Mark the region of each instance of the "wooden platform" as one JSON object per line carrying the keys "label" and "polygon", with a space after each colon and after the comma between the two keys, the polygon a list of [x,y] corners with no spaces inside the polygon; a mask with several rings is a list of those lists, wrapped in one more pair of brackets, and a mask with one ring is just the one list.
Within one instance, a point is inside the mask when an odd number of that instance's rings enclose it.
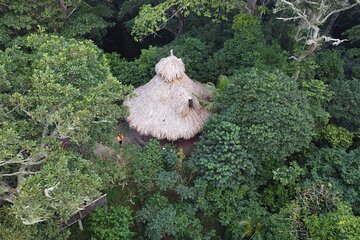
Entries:
{"label": "wooden platform", "polygon": [[79,223],[80,228],[82,228],[81,219],[82,219],[87,216],[93,211],[97,208],[98,208],[107,204],[107,197],[106,199],[107,194],[105,194],[94,200],[88,204],[83,206],[81,210],[80,210],[72,216],[71,216],[69,220],[65,222],[62,226],[62,229],[65,229],[77,222]]}

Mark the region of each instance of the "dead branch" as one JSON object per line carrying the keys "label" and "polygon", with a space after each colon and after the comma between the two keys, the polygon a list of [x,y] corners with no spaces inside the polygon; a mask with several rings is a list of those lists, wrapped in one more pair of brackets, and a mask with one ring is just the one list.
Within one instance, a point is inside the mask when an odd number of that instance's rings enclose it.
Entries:
{"label": "dead branch", "polygon": [[[321,43],[326,42],[336,46],[348,40],[346,39],[338,39],[327,36],[321,33],[320,27],[331,17],[342,12],[350,9],[356,6],[360,5],[360,0],[356,0],[356,3],[350,4],[346,1],[339,2],[340,5],[337,9],[325,0],[317,1],[306,0],[302,1],[286,0],[277,0],[277,4],[274,12],[289,12],[293,15],[289,17],[278,17],[277,19],[284,21],[299,21],[298,30],[294,40],[299,42],[304,40],[306,45],[310,47],[302,53],[300,57],[292,56],[288,59],[293,59],[299,62],[303,61],[315,52],[318,47]],[[298,79],[300,74],[300,68],[297,68],[293,78]],[[304,2],[313,6],[311,7],[302,5]]]}

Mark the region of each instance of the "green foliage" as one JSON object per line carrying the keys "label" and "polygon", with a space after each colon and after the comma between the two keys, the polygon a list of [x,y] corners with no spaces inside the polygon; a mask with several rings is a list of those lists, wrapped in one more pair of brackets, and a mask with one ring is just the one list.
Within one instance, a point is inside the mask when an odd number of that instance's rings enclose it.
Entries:
{"label": "green foliage", "polygon": [[188,36],[199,39],[209,47],[208,51],[211,54],[222,48],[225,41],[233,37],[233,32],[231,27],[231,23],[225,21],[218,23],[213,22],[209,22],[207,18],[199,17],[192,14],[187,18],[187,22],[184,28],[182,35]]}
{"label": "green foliage", "polygon": [[251,201],[243,201],[238,204],[239,206],[232,208],[231,207],[225,212],[220,212],[220,221],[227,226],[227,232],[229,236],[229,239],[255,239],[259,240],[263,239],[265,231],[266,213],[265,209],[261,207],[258,203]]}
{"label": "green foliage", "polygon": [[296,192],[294,188],[288,187],[283,185],[276,182],[271,184],[270,184],[265,188],[263,192],[264,196],[263,200],[270,212],[275,213],[277,213],[281,208],[287,204],[293,199],[296,194]]}
{"label": "green foliage", "polygon": [[225,227],[226,232],[225,239],[249,239],[253,238],[258,239],[263,239],[260,237],[264,237],[265,225],[267,221],[267,212],[259,203],[259,197],[254,193],[254,189],[250,189],[244,184],[240,187],[236,189],[223,189],[217,188],[200,178],[195,184],[197,195],[196,201],[199,208],[204,212],[205,216],[213,218],[216,216],[220,224]]}
{"label": "green foliage", "polygon": [[334,92],[333,98],[328,105],[328,110],[334,120],[334,122],[341,126],[345,127],[351,130],[357,130],[360,126],[360,112],[358,107],[360,103],[360,79],[338,79],[332,83],[331,86]]}
{"label": "green foliage", "polygon": [[274,175],[274,180],[275,180],[279,181],[282,185],[287,186],[295,186],[300,177],[304,172],[304,170],[297,164],[298,163],[294,161],[292,162],[291,162],[289,167],[285,166],[283,166],[273,171]]}
{"label": "green foliage", "polygon": [[346,204],[353,206],[355,212],[358,212],[359,200],[359,183],[360,165],[358,160],[359,158],[360,150],[358,149],[348,152],[343,149],[329,149],[325,148],[320,150],[316,149],[309,154],[308,159],[307,168],[311,177],[309,178],[315,180],[330,183],[341,194]]}
{"label": "green foliage", "polygon": [[284,240],[289,239],[293,240],[300,239],[304,236],[309,236],[309,231],[304,221],[311,216],[320,216],[324,214],[330,213],[336,209],[341,204],[336,193],[331,184],[312,182],[298,190],[296,198],[284,206],[278,213],[271,216],[267,235],[269,239],[275,239]]}
{"label": "green foliage", "polygon": [[305,232],[302,222],[299,219],[301,214],[299,210],[298,202],[294,201],[289,203],[286,207],[282,208],[280,212],[271,216],[269,222],[268,226],[267,239],[288,240],[296,240],[301,239],[301,235]]}
{"label": "green foliage", "polygon": [[352,144],[352,140],[354,136],[354,134],[346,129],[332,124],[330,124],[326,126],[324,134],[324,138],[330,143],[332,147],[337,148],[349,148]]}
{"label": "green foliage", "polygon": [[[29,36],[18,45],[13,46],[0,53],[0,68],[4,74],[0,81],[6,88],[1,90],[0,95],[1,101],[0,144],[2,156],[0,160],[1,169],[0,173],[1,181],[0,185],[5,189],[0,197],[3,200],[14,203],[13,210],[24,223],[29,224],[55,219],[67,220],[73,212],[77,210],[80,205],[98,196],[102,188],[116,179],[109,179],[110,175],[102,181],[92,163],[81,156],[72,152],[82,148],[82,152],[86,155],[91,155],[91,144],[95,141],[106,141],[116,122],[125,116],[127,110],[115,103],[122,100],[131,89],[124,86],[111,75],[109,67],[102,51],[89,41],[79,41],[51,35],[39,34]],[[61,148],[66,147],[67,151]]]}
{"label": "green foliage", "polygon": [[264,230],[264,226],[260,223],[258,223],[251,221],[242,221],[239,223],[239,227],[242,228],[242,234],[239,236],[233,236],[233,239],[240,237],[241,239],[248,238],[252,239],[261,240],[263,239]]}
{"label": "green foliage", "polygon": [[209,111],[216,112],[222,107],[218,104],[218,100],[222,98],[221,97],[225,89],[228,85],[230,83],[230,79],[224,75],[220,75],[217,80],[216,85],[211,82],[206,83],[204,86],[209,93],[210,97],[206,100],[202,99],[200,102],[202,106],[203,107]]}
{"label": "green foliage", "polygon": [[[68,138],[77,143],[83,143],[96,138],[101,139],[101,133],[110,131],[110,126],[112,127],[116,120],[124,116],[126,112],[123,108],[115,104],[114,101],[123,99],[130,89],[120,84],[111,74],[105,58],[100,50],[92,43],[88,41],[79,42],[73,39],[67,40],[61,37],[46,35],[32,35],[27,38],[26,47],[31,49],[31,55],[23,60],[31,59],[26,62],[13,61],[12,52],[19,52],[19,47],[15,46],[1,54],[2,58],[1,65],[6,66],[7,79],[11,80],[15,85],[12,89],[12,95],[5,95],[10,103],[9,107],[20,106],[20,109],[28,115],[32,121],[42,124],[56,125],[53,134],[62,138]],[[13,75],[12,70],[19,68],[18,64],[30,66],[31,70],[26,72],[23,70]],[[25,93],[19,90],[24,87],[29,90]]]}
{"label": "green foliage", "polygon": [[351,48],[345,52],[344,60],[345,62],[345,73],[347,77],[347,78],[352,79],[350,78],[355,78],[359,79],[360,77],[360,48]]}
{"label": "green foliage", "polygon": [[115,206],[117,207],[103,208],[98,209],[90,215],[90,227],[96,238],[100,240],[115,240],[122,239],[127,240],[132,238],[134,234],[129,228],[133,221],[131,210],[122,206]]}
{"label": "green foliage", "polygon": [[262,35],[260,27],[260,22],[256,16],[252,16],[244,14],[239,14],[234,19],[232,27],[234,31],[234,38],[226,41],[223,48],[214,54],[212,61],[210,63],[210,67],[214,73],[215,78],[221,74],[226,75],[233,73],[234,69],[239,69],[240,66],[245,67],[254,66],[254,62],[260,59],[259,53],[256,51],[254,51],[261,42],[262,44]]}
{"label": "green foliage", "polygon": [[160,144],[157,140],[151,139],[142,149],[132,150],[133,149],[128,150],[131,155],[129,162],[131,172],[133,180],[138,186],[140,190],[144,192],[148,192],[154,190],[156,186],[156,182],[159,173],[163,171],[164,168],[162,156],[162,148]]}
{"label": "green foliage", "polygon": [[254,173],[254,169],[251,156],[249,156],[242,146],[239,133],[240,133],[240,128],[234,124],[225,121],[221,121],[218,117],[214,117],[205,127],[203,135],[197,145],[197,147],[191,157],[190,161],[194,162],[198,170],[202,175],[202,177],[216,186],[221,188],[232,187],[236,187],[249,181]]}
{"label": "green foliage", "polygon": [[61,229],[58,223],[52,221],[40,224],[32,225],[28,226],[23,224],[20,220],[15,217],[10,208],[6,206],[2,206],[0,209],[0,239],[7,240],[37,240],[41,239],[56,240],[67,240],[69,236],[69,231],[65,230],[61,230]]}
{"label": "green foliage", "polygon": [[69,37],[79,37],[90,36],[95,37],[104,32],[106,28],[113,24],[108,20],[112,15],[109,4],[102,1],[69,0],[61,1],[46,0],[42,1],[31,0],[25,2],[20,0],[5,0],[2,4],[5,8],[0,19],[0,31],[4,34],[0,41],[0,46],[8,46],[9,39],[13,39],[18,36],[23,36],[29,33],[34,33],[39,26],[45,31],[51,33],[59,33]]}
{"label": "green foliage", "polygon": [[109,188],[113,186],[115,186],[121,183],[125,180],[126,176],[125,170],[122,167],[117,161],[113,159],[101,160],[100,159],[93,162],[96,173],[98,174],[101,179],[103,187],[104,188]]}
{"label": "green foliage", "polygon": [[101,37],[103,37],[106,33],[107,28],[115,26],[114,19],[114,13],[115,15],[114,7],[111,3],[111,1],[94,0],[90,1],[78,0],[78,2],[81,2],[78,8],[72,15],[67,18],[64,26],[61,31],[61,35],[68,37],[85,38],[90,38],[97,42],[101,42]]}
{"label": "green foliage", "polygon": [[216,78],[220,75],[231,75],[238,71],[247,71],[247,67],[271,68],[275,67],[281,69],[286,68],[287,65],[286,58],[281,49],[275,44],[270,47],[266,46],[261,29],[259,17],[245,14],[238,14],[234,19],[232,27],[234,31],[234,37],[228,40],[224,43],[224,47],[214,54],[209,63],[209,68],[213,73],[213,78]]}
{"label": "green foliage", "polygon": [[165,165],[167,169],[176,170],[177,170],[181,167],[182,163],[181,160],[178,155],[179,155],[175,146],[170,145],[166,144],[168,145],[163,146],[163,156]]}
{"label": "green foliage", "polygon": [[145,227],[145,236],[150,239],[162,239],[165,237],[173,237],[176,239],[205,239],[201,232],[203,230],[199,220],[195,217],[196,211],[191,205],[185,204],[170,204],[165,196],[155,195],[154,197],[150,198],[143,208],[137,212],[136,217],[137,222]]}
{"label": "green foliage", "polygon": [[194,199],[196,193],[194,188],[190,188],[184,185],[181,185],[181,184],[176,187],[176,192],[180,197],[181,200],[184,201],[182,200]]}
{"label": "green foliage", "polygon": [[306,98],[301,94],[295,81],[279,71],[271,72],[256,69],[252,69],[246,73],[232,77],[231,83],[224,92],[223,97],[220,102],[220,106],[222,106],[224,118],[233,123],[241,127],[239,133],[241,143],[245,150],[255,158],[254,164],[264,177],[270,177],[270,171],[282,165],[286,157],[295,152],[308,145],[312,139],[313,134],[314,122],[309,110],[309,106]]}
{"label": "green foliage", "polygon": [[273,179],[275,180],[272,184],[268,184],[264,190],[264,201],[267,205],[271,212],[277,212],[286,205],[290,203],[290,201],[294,199],[297,193],[296,191],[299,189],[299,183],[302,179],[306,169],[301,168],[296,161],[292,161],[288,166],[283,166],[273,171]]}
{"label": "green foliage", "polygon": [[[291,62],[292,70],[293,71],[295,70],[295,75],[297,72],[298,69],[300,71],[298,80],[303,81],[310,81],[314,79],[316,79],[316,74],[317,70],[319,67],[314,56],[309,56],[311,57],[307,57],[306,60],[305,60],[301,62],[293,61]],[[296,53],[301,52],[302,50],[301,46],[298,46],[295,50]],[[293,72],[290,74],[294,75],[294,73]]]}
{"label": "green foliage", "polygon": [[291,22],[286,22],[280,21],[276,19],[276,15],[269,15],[267,20],[260,25],[262,25],[262,29],[264,36],[265,39],[268,44],[278,43],[281,47],[283,49],[290,52],[295,49],[296,43],[293,37],[295,34],[295,24]]}
{"label": "green foliage", "polygon": [[157,178],[157,185],[158,189],[163,190],[170,190],[175,189],[175,188],[181,179],[178,173],[176,172],[168,172],[164,171],[159,174]]}
{"label": "green foliage", "polygon": [[301,81],[300,85],[302,92],[308,100],[310,107],[310,111],[315,121],[315,130],[319,138],[326,124],[328,124],[330,118],[330,114],[326,110],[326,105],[331,99],[333,92],[330,90],[328,85],[321,80],[311,79],[312,80]]}
{"label": "green foliage", "polygon": [[312,215],[304,219],[304,221],[309,233],[309,238],[316,240],[326,240],[347,239],[351,240],[360,239],[360,217],[354,216],[352,213],[351,208],[343,204],[339,204],[336,210],[332,212],[320,215]]}
{"label": "green foliage", "polygon": [[[146,4],[142,6],[138,16],[135,18],[131,33],[137,41],[147,36],[160,30],[165,27],[169,20],[173,19],[176,13],[182,14],[184,16],[188,16],[190,12],[194,12],[196,14],[200,16],[210,17],[216,19],[226,19],[226,15],[223,13],[229,12],[233,7],[233,1],[228,1],[224,3],[223,1],[215,0],[195,1],[197,0],[182,0],[178,1],[172,0],[167,0],[157,5],[153,6]],[[169,15],[168,12],[173,12]]]}
{"label": "green foliage", "polygon": [[118,15],[119,20],[122,21],[127,19],[127,17],[132,16],[133,16],[139,12],[140,8],[143,4],[152,4],[157,2],[157,0],[124,0],[120,7]]}
{"label": "green foliage", "polygon": [[258,38],[262,36],[262,35],[260,27],[260,22],[257,16],[253,16],[245,14],[237,14],[234,19],[232,27],[234,31],[234,37],[238,39],[240,39],[246,42],[246,43],[250,43],[252,41],[260,41],[262,40]]}
{"label": "green foliage", "polygon": [[357,26],[354,26],[350,29],[346,31],[345,30],[345,35],[348,37],[352,44],[353,42],[354,44],[359,42],[360,40],[360,25],[355,25]]}
{"label": "green foliage", "polygon": [[143,49],[141,54],[139,58],[131,62],[130,62],[120,57],[118,53],[107,54],[107,57],[109,60],[110,65],[112,74],[119,80],[124,83],[134,85],[132,86],[137,87],[146,83],[153,77],[154,72],[154,61],[158,50],[154,47],[150,47],[149,49]]}
{"label": "green foliage", "polygon": [[337,79],[342,79],[345,77],[344,72],[344,62],[341,58],[340,54],[338,52],[334,51],[324,51],[317,54],[316,55],[316,59],[318,66],[316,70],[316,74],[317,78],[326,82],[331,82]]}
{"label": "green foliage", "polygon": [[52,157],[48,157],[48,163],[44,165],[41,172],[35,175],[30,176],[23,181],[20,186],[20,192],[13,207],[15,214],[26,224],[33,224],[51,219],[54,215],[58,216],[61,220],[67,220],[83,203],[88,202],[98,196],[101,188],[101,179],[94,171],[90,162],[82,159],[78,156],[68,153],[58,152],[54,152]]}

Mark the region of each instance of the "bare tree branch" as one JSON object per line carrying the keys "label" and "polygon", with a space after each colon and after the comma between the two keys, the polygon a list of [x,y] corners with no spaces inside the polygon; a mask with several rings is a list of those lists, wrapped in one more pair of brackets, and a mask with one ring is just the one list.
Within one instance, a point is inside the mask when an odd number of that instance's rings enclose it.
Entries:
{"label": "bare tree branch", "polygon": [[5,174],[0,174],[0,177],[9,177],[14,176],[27,175],[31,175],[36,174],[39,172],[24,171],[19,171],[17,172]]}
{"label": "bare tree branch", "polygon": [[[334,5],[325,0],[317,1],[305,0],[301,1],[293,0],[277,0],[276,7],[274,12],[286,12],[292,14],[293,16],[280,17],[276,18],[283,21],[299,21],[297,33],[295,37],[295,41],[305,41],[305,45],[310,46],[298,57],[292,56],[291,59],[301,62],[314,53],[319,45],[324,42],[327,42],[335,46],[336,46],[348,40],[344,39],[338,39],[327,36],[321,32],[320,27],[331,17],[339,13],[350,9],[356,6],[360,5],[360,0],[356,0],[356,3],[349,4],[347,0],[343,1],[339,1]],[[300,72],[300,68],[297,68],[293,78],[298,79]]]}
{"label": "bare tree branch", "polygon": [[360,4],[360,0],[357,0],[355,3],[343,8],[334,10],[335,11],[332,11],[323,18],[320,22],[320,24],[324,24],[328,19],[328,18],[337,13],[339,13],[350,9],[354,7],[359,5]]}

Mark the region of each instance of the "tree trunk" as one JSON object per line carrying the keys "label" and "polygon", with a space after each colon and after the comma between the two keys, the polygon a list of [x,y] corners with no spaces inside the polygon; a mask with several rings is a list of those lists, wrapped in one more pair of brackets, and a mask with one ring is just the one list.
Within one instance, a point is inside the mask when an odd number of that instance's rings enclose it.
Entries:
{"label": "tree trunk", "polygon": [[256,6],[257,0],[247,0],[245,6],[245,11],[249,13],[253,12],[255,10]]}

